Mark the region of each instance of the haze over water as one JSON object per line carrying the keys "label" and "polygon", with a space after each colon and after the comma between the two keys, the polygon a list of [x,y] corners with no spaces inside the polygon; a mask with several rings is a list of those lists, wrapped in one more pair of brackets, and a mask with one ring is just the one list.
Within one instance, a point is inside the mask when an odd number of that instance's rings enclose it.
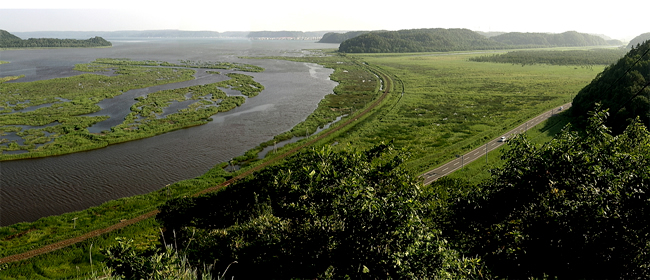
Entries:
{"label": "haze over water", "polygon": [[211,39],[156,40],[151,39],[133,40],[110,40],[114,44],[113,48],[16,50],[0,52],[1,58],[12,63],[0,65],[0,75],[27,75],[20,82],[71,76],[81,74],[71,69],[78,63],[86,63],[103,57],[159,60],[173,62],[180,60],[227,61],[254,64],[266,68],[262,73],[244,73],[253,77],[266,88],[260,95],[249,99],[241,107],[213,116],[213,121],[205,125],[175,131],[154,137],[120,144],[97,150],[47,158],[0,162],[0,227],[23,221],[33,221],[41,217],[84,209],[113,199],[151,192],[171,183],[201,175],[218,163],[226,161],[291,128],[309,115],[325,95],[331,94],[336,83],[328,79],[333,70],[313,64],[274,60],[240,59],[239,56],[271,55],[303,55],[308,48],[337,48],[338,44],[320,44],[304,41],[262,41]]}

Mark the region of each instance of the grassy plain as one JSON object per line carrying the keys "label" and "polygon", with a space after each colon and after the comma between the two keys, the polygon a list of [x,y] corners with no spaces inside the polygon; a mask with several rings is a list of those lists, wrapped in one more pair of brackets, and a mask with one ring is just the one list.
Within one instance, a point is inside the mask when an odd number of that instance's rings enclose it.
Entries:
{"label": "grassy plain", "polygon": [[[464,168],[450,174],[446,176],[446,178],[466,181],[473,185],[476,185],[485,180],[490,178],[490,170],[501,166],[503,162],[501,159],[502,151],[509,148],[506,144],[488,153],[488,163],[485,162],[484,157],[469,164],[465,164]],[[533,143],[537,145],[542,145],[549,141],[567,125],[570,121],[570,119],[567,115],[567,111],[563,112],[563,113],[556,115],[534,127],[530,128],[524,135]]]}
{"label": "grassy plain", "polygon": [[[340,83],[333,95],[326,96],[313,114],[279,139],[301,136],[341,115],[352,115],[376,97],[382,85],[365,63],[390,75],[395,83],[392,93],[380,107],[351,127],[323,140],[320,144],[335,144],[342,149],[348,146],[366,148],[383,141],[394,141],[395,146],[407,149],[412,155],[407,167],[419,173],[441,164],[459,154],[481,145],[512,127],[544,111],[569,101],[575,93],[593,79],[605,66],[596,66],[591,69],[575,67],[539,65],[526,66],[468,61],[469,57],[481,55],[480,53],[432,53],[428,54],[403,54],[308,57],[290,59],[318,63],[335,69],[332,79]],[[99,207],[55,217],[44,218],[34,223],[24,223],[0,228],[0,255],[14,254],[90,231],[153,209],[171,195],[165,189],[146,195],[107,203]],[[95,249],[113,244],[112,237],[119,236],[136,239],[144,247],[156,242],[154,236],[160,226],[149,220],[122,231],[96,239],[26,261],[8,264],[0,268],[0,279],[38,278],[51,279],[91,275],[92,269],[87,258],[90,243],[94,242],[95,272],[100,267],[103,256]],[[199,178],[183,181],[171,186],[172,196],[186,195],[211,186],[233,175],[223,171],[224,163]],[[451,175],[479,180],[487,176],[486,168],[498,165],[498,152],[492,152],[489,163],[478,161],[467,166],[465,170]],[[549,125],[529,134],[538,141],[546,141],[561,125]],[[78,217],[74,230],[70,230],[73,217]],[[277,153],[294,146],[288,144]],[[249,153],[256,154],[258,147]]]}
{"label": "grassy plain", "polygon": [[595,66],[591,69],[571,66],[538,65],[526,66],[468,61],[470,57],[481,55],[480,53],[433,53],[421,54],[357,55],[359,59],[384,70],[404,85],[403,97],[398,88],[377,115],[359,124],[347,134],[331,140],[341,143],[349,143],[353,146],[366,148],[383,141],[394,141],[395,146],[406,148],[411,154],[411,158],[406,167],[418,173],[423,172],[454,158],[455,154],[461,154],[479,146],[503,133],[509,129],[545,111],[570,101],[574,95],[600,72],[604,66]]}

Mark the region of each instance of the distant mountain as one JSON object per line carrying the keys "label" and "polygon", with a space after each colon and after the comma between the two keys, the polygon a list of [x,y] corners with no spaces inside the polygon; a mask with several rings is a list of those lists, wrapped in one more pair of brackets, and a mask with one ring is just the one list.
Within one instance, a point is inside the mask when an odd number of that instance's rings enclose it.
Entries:
{"label": "distant mountain", "polygon": [[650,32],[646,33],[644,33],[638,36],[631,40],[627,46],[628,49],[632,49],[632,48],[645,42],[646,41],[650,40]]}
{"label": "distant mountain", "polygon": [[393,52],[397,53],[408,52],[460,51],[465,50],[495,49],[504,48],[503,44],[489,39],[482,35],[468,29],[447,29],[438,28],[434,29],[417,29],[394,31],[372,32],[355,37],[342,42],[339,48],[339,52],[356,53],[370,53]]}
{"label": "distant mountain", "polygon": [[327,32],[323,31],[305,32],[301,31],[253,31],[246,36],[249,38],[304,38],[315,39],[317,38],[319,39]]}
{"label": "distant mountain", "polygon": [[47,47],[88,47],[111,46],[113,45],[109,42],[101,37],[96,36],[86,40],[68,39],[40,38],[31,38],[24,40],[4,30],[0,30],[0,48],[24,48]]}
{"label": "distant mountain", "polygon": [[371,32],[369,31],[351,31],[349,32],[343,33],[329,32],[324,34],[318,43],[342,43],[343,41]]}
{"label": "distant mountain", "polygon": [[593,111],[597,103],[601,103],[604,109],[609,109],[610,116],[608,123],[616,133],[627,127],[629,120],[639,116],[646,126],[650,128],[650,89],[647,84],[650,78],[650,40],[636,47],[632,48],[625,56],[596,76],[594,80],[580,91],[573,100],[572,115],[585,121],[589,111]]}
{"label": "distant mountain", "polygon": [[547,33],[525,33],[515,32],[507,33],[491,37],[491,39],[507,45],[525,47],[570,47],[593,46],[606,46],[619,44],[622,45],[622,42],[615,40],[610,42],[599,36],[575,32],[577,31],[568,31],[566,32],[557,34]]}

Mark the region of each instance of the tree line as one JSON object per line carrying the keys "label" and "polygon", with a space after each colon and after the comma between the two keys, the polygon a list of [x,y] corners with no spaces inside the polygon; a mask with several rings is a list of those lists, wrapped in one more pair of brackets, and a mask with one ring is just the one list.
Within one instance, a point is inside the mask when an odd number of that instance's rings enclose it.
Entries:
{"label": "tree line", "polygon": [[0,48],[26,48],[49,47],[93,47],[112,46],[112,43],[100,37],[94,37],[86,40],[68,39],[40,38],[31,38],[24,40],[4,30],[0,30]]}
{"label": "tree line", "polygon": [[470,58],[469,61],[503,63],[527,65],[541,64],[556,65],[588,66],[595,65],[608,65],[613,63],[625,55],[626,51],[619,48],[615,49],[601,48],[602,49],[557,51],[549,50],[534,50],[512,51],[504,54],[500,54],[480,56]]}
{"label": "tree line", "polygon": [[568,31],[566,32],[557,34],[547,33],[530,33],[512,32],[490,37],[491,39],[504,44],[523,47],[523,46],[540,47],[569,47],[592,46],[623,45],[623,42],[616,40],[606,40],[598,36],[572,31]]}

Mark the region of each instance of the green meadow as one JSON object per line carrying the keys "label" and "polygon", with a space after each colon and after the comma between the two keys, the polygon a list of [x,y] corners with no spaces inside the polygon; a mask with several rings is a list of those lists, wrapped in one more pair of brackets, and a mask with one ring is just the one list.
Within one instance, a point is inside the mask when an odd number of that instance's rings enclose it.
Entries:
{"label": "green meadow", "polygon": [[[382,142],[392,141],[396,147],[405,149],[411,154],[406,166],[416,174],[420,174],[479,146],[540,113],[570,101],[576,93],[602,71],[605,65],[597,65],[590,68],[539,64],[525,66],[509,64],[469,61],[473,57],[485,55],[481,52],[353,55],[340,55],[328,52],[325,56],[289,59],[318,63],[335,70],[331,78],[339,83],[333,94],[325,97],[311,116],[291,131],[277,137],[275,141],[305,135],[341,116],[352,118],[378,96],[383,86],[377,75],[380,71],[391,78],[392,93],[373,111],[350,126],[320,141],[318,145],[333,145],[337,148],[368,148]],[[201,177],[180,182],[150,194],[108,202],[104,205],[81,211],[0,228],[0,257],[15,254],[88,232],[152,210],[169,198],[187,195],[215,185],[233,176],[222,169],[228,164],[223,162]],[[133,238],[140,247],[149,247],[158,242],[159,225],[150,219],[121,230],[25,261],[0,265],[0,279],[36,279],[87,278],[94,272],[102,272],[104,257],[99,249],[115,244],[115,237]],[[490,162],[477,161],[451,175],[478,181],[487,177],[487,169],[499,165],[499,150],[489,154]],[[546,141],[568,121],[560,116],[540,125],[527,133],[538,144]],[[258,150],[273,144],[270,140],[237,159],[252,166],[265,160],[252,160]],[[278,149],[278,154],[292,148],[301,142]],[[93,262],[91,267],[90,259],[91,245]]]}
{"label": "green meadow", "polygon": [[[543,65],[526,66],[498,63],[474,62],[468,59],[484,54],[478,53],[450,53],[363,55],[355,56],[371,65],[375,66],[390,74],[396,82],[396,89],[375,116],[357,125],[354,130],[333,140],[338,142],[366,148],[383,141],[394,141],[395,146],[407,149],[412,157],[406,166],[417,173],[421,173],[454,158],[456,154],[461,154],[482,145],[489,139],[493,139],[510,129],[545,111],[570,101],[576,93],[602,71],[604,64],[589,68],[569,66]],[[404,88],[403,96],[400,89],[400,82]]]}

